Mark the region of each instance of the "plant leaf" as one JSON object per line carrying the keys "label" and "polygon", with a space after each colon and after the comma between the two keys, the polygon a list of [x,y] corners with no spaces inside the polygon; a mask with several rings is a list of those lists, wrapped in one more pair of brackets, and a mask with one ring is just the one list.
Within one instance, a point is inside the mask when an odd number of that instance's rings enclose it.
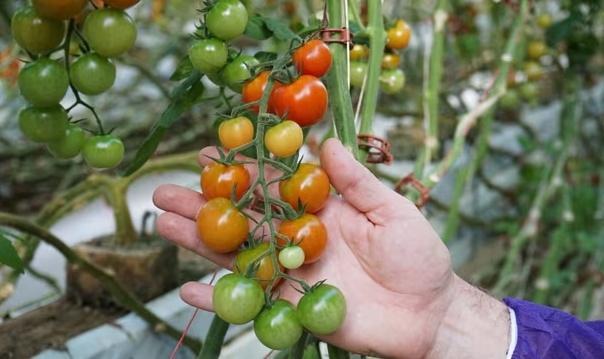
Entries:
{"label": "plant leaf", "polygon": [[261,63],[277,60],[276,59],[278,56],[278,54],[274,52],[260,51],[255,54],[254,57]]}
{"label": "plant leaf", "polygon": [[10,240],[0,233],[0,263],[8,266],[12,268],[20,273],[24,273],[24,265],[15,248]]}
{"label": "plant leaf", "polygon": [[279,19],[269,18],[263,18],[266,25],[273,33],[274,37],[280,40],[285,41],[289,41],[299,36],[296,33],[292,31],[287,23]]}
{"label": "plant leaf", "polygon": [[193,71],[191,75],[176,88],[174,90],[172,94],[172,101],[163,113],[158,121],[154,124],[145,140],[138,150],[134,159],[125,170],[121,172],[121,176],[129,176],[143,166],[154,153],[167,130],[187,111],[195,104],[202,95],[204,91],[204,87],[201,81],[202,75],[197,71]]}
{"label": "plant leaf", "polygon": [[171,75],[170,80],[173,81],[180,81],[190,76],[194,69],[190,59],[188,55],[183,58],[182,58],[173,74]]}
{"label": "plant leaf", "polygon": [[264,19],[261,15],[253,15],[248,21],[247,26],[245,30],[245,34],[250,37],[257,40],[264,40],[269,38],[272,34],[272,32],[267,26]]}

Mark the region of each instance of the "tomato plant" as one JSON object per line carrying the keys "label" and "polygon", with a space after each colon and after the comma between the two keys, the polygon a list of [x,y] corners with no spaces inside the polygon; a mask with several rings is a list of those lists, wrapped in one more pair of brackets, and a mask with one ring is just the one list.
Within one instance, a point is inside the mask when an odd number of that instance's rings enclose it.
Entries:
{"label": "tomato plant", "polygon": [[12,18],[11,25],[11,29],[13,37],[19,46],[33,54],[41,54],[46,53],[58,47],[61,43],[65,35],[65,25],[62,21],[45,18],[40,16],[33,7],[25,7],[16,11]]}
{"label": "tomato plant", "polygon": [[199,236],[202,242],[210,249],[218,253],[227,253],[235,251],[246,240],[249,228],[247,218],[233,204],[229,199],[218,197],[208,201],[200,210],[197,217],[197,227]]}
{"label": "tomato plant", "polygon": [[54,140],[48,143],[47,147],[50,153],[55,157],[61,159],[69,159],[78,155],[81,151],[86,141],[86,133],[78,126],[74,124],[69,124],[65,130],[64,136],[60,139]]}
{"label": "tomato plant", "polygon": [[364,45],[359,44],[355,44],[350,51],[350,60],[355,61],[363,60],[367,59],[367,58],[369,54],[369,49]]}
{"label": "tomato plant", "polygon": [[303,75],[290,84],[275,88],[271,98],[272,108],[277,115],[284,117],[299,124],[302,127],[314,125],[322,119],[327,111],[328,103],[328,94],[324,85],[317,77],[309,75]]}
{"label": "tomato plant", "polygon": [[58,104],[66,94],[69,84],[67,72],[58,62],[47,58],[42,58],[25,66],[20,72],[18,82],[21,93],[24,98],[33,105],[37,107],[50,107]]}
{"label": "tomato plant", "polygon": [[[251,103],[259,101],[261,99],[267,84],[270,75],[270,71],[264,71],[259,74],[253,79],[244,84],[242,90],[242,103]],[[278,88],[282,86],[281,82],[275,81],[273,85],[273,93]],[[256,103],[249,108],[254,112],[258,112],[259,107]],[[268,111],[271,112],[272,110],[272,100],[269,100],[268,107]]]}
{"label": "tomato plant", "polygon": [[228,41],[243,34],[247,25],[248,19],[248,13],[246,7],[238,0],[220,0],[214,4],[208,13],[206,19],[206,25],[211,34],[220,39]]}
{"label": "tomato plant", "polygon": [[222,146],[226,149],[233,149],[250,143],[254,137],[254,128],[253,124],[249,118],[242,116],[226,120],[220,123],[218,131],[219,139]]}
{"label": "tomato plant", "polygon": [[19,115],[19,126],[24,135],[29,139],[35,142],[45,143],[62,139],[65,134],[68,122],[68,116],[65,110],[59,105],[45,108],[29,107],[21,111]]}
{"label": "tomato plant", "polygon": [[[293,220],[286,220],[281,223],[279,227],[279,233],[288,239],[292,243],[300,247],[304,252],[305,258],[304,263],[307,264],[317,262],[325,250],[327,243],[327,230],[319,218],[311,214],[304,214],[300,217]],[[283,238],[279,237],[277,242],[281,245],[286,245],[287,243]]]}
{"label": "tomato plant", "polygon": [[210,39],[197,40],[191,47],[189,51],[189,56],[194,68],[205,74],[213,74],[218,72],[226,65],[228,57],[228,50],[226,44],[222,41],[218,39]]}
{"label": "tomato plant", "polygon": [[116,78],[116,68],[109,60],[95,53],[89,53],[78,58],[72,65],[70,70],[71,80],[76,89],[82,93],[89,95],[97,95],[103,93],[113,86]]}
{"label": "tomato plant", "polygon": [[297,208],[299,204],[303,205],[306,212],[311,213],[315,213],[321,210],[329,197],[330,189],[329,178],[323,169],[319,166],[307,163],[302,163],[294,174],[289,178],[281,182],[279,186],[279,192],[282,199],[289,203],[292,207]]}
{"label": "tomato plant", "polygon": [[393,28],[388,29],[387,34],[387,46],[392,49],[403,49],[407,47],[411,39],[412,31],[408,24],[402,20],[398,20]]}
{"label": "tomato plant", "polygon": [[293,155],[302,147],[304,138],[302,129],[296,122],[290,121],[284,121],[267,130],[265,136],[265,144],[270,153],[271,153],[277,157],[289,157]]}
{"label": "tomato plant", "polygon": [[399,67],[400,63],[400,56],[397,54],[391,53],[387,53],[383,55],[381,67],[384,69],[395,69]]}
{"label": "tomato plant", "polygon": [[367,72],[367,65],[366,63],[354,61],[355,62],[351,62],[350,69],[350,80],[351,86],[361,88],[365,79]]}
{"label": "tomato plant", "polygon": [[346,316],[346,301],[341,291],[337,288],[328,284],[321,284],[304,295],[298,304],[297,309],[300,321],[305,328],[312,333],[318,335],[328,335],[337,331],[343,323]]}
{"label": "tomato plant", "polygon": [[92,11],[86,18],[83,27],[83,33],[92,49],[102,56],[107,57],[117,57],[127,52],[134,46],[137,36],[137,30],[133,20],[125,11],[116,9],[105,8]]}
{"label": "tomato plant", "polygon": [[47,18],[59,20],[67,20],[81,13],[84,9],[87,3],[87,0],[32,0],[33,5],[39,14]]}
{"label": "tomato plant", "polygon": [[300,338],[303,332],[303,328],[299,320],[295,307],[289,302],[285,300],[279,299],[271,305],[260,312],[254,321],[254,331],[258,339],[267,347],[274,350],[280,350],[288,348],[294,345]]}
{"label": "tomato plant", "polygon": [[288,269],[296,269],[300,267],[304,264],[305,256],[304,252],[302,248],[298,246],[287,246],[279,252],[279,263],[284,267]]}
{"label": "tomato plant", "polygon": [[214,287],[212,300],[214,310],[218,316],[227,322],[233,324],[244,324],[254,319],[263,308],[265,301],[264,292],[257,282],[240,274],[230,273],[219,279]]}
{"label": "tomato plant", "polygon": [[332,63],[332,56],[328,46],[323,41],[316,39],[314,39],[309,41],[296,50],[293,55],[293,61],[296,68],[301,75],[311,75],[317,77],[323,77],[329,70]]}
{"label": "tomato plant", "polygon": [[88,138],[84,144],[82,151],[83,156],[88,165],[94,168],[103,169],[113,168],[119,165],[123,159],[125,150],[123,142],[113,135],[100,135]]}
{"label": "tomato plant", "polygon": [[395,94],[400,92],[404,88],[405,84],[405,76],[404,72],[400,69],[396,69],[392,70],[384,70],[380,76],[380,82],[381,88],[384,93],[391,94]]}
{"label": "tomato plant", "polygon": [[268,242],[264,242],[254,247],[242,250],[237,254],[233,268],[233,272],[247,275],[251,265],[256,270],[251,273],[253,279],[257,280],[263,288],[267,288],[277,277],[277,272],[270,256],[270,245]]}
{"label": "tomato plant", "polygon": [[243,165],[226,165],[219,163],[214,163],[205,166],[202,172],[200,181],[202,192],[206,199],[211,199],[219,197],[230,198],[234,194],[236,199],[240,199],[242,195],[246,192],[250,185],[250,175]]}
{"label": "tomato plant", "polygon": [[547,48],[544,42],[542,41],[532,41],[528,43],[527,53],[529,58],[535,60],[539,60],[546,52]]}
{"label": "tomato plant", "polygon": [[225,66],[221,75],[223,82],[232,90],[236,92],[242,92],[243,84],[251,78],[251,69],[255,66],[259,65],[259,61],[255,57],[247,55],[240,55]]}

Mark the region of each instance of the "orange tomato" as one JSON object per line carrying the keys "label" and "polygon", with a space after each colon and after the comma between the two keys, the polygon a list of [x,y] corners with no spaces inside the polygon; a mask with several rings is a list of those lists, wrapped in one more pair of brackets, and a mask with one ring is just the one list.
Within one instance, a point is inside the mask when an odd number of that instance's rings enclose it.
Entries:
{"label": "orange tomato", "polygon": [[87,0],[32,0],[33,5],[39,14],[48,18],[62,20],[67,20],[77,15],[83,11],[87,3]]}
{"label": "orange tomato", "polygon": [[200,181],[202,193],[207,200],[219,197],[226,198],[231,198],[233,191],[237,199],[240,199],[248,189],[250,185],[250,175],[243,165],[231,165],[229,166],[216,162],[209,165],[205,166],[202,172]]}
{"label": "orange tomato", "polygon": [[385,53],[382,59],[382,62],[381,67],[384,69],[397,69],[400,63],[400,57],[398,54],[386,53]]}
{"label": "orange tomato", "polygon": [[249,231],[248,221],[246,217],[235,207],[231,201],[225,198],[214,198],[205,204],[198,213],[197,222],[197,229],[200,240],[210,249],[218,253],[228,253],[234,251],[239,248],[246,239]]}
{"label": "orange tomato", "polygon": [[412,33],[412,30],[406,22],[402,20],[398,20],[395,26],[391,28],[387,31],[387,47],[394,49],[403,49],[407,47],[410,41]]}
{"label": "orange tomato", "polygon": [[104,3],[108,6],[114,8],[123,10],[131,7],[137,4],[140,0],[104,0]]}
{"label": "orange tomato", "polygon": [[257,265],[257,269],[253,278],[258,281],[263,288],[267,288],[270,284],[273,278],[277,279],[276,272],[271,256],[267,254],[270,246],[269,242],[264,242],[254,247],[246,249],[239,252],[236,257],[233,272],[240,273],[245,275],[248,270],[250,265]]}
{"label": "orange tomato", "polygon": [[299,166],[297,171],[289,178],[280,182],[279,189],[280,195],[283,200],[287,202],[296,210],[300,202],[304,207],[306,212],[311,213],[315,213],[321,210],[324,206],[329,197],[330,189],[330,184],[328,176],[321,167],[313,164],[304,163]]}
{"label": "orange tomato", "polygon": [[[327,244],[327,230],[319,218],[311,214],[304,214],[295,220],[287,221],[283,221],[279,227],[279,233],[287,238],[293,243],[303,249],[305,256],[305,264],[316,262],[324,252]],[[284,246],[288,243],[283,238],[277,237],[278,245]]]}
{"label": "orange tomato", "polygon": [[[259,74],[253,79],[247,82],[243,85],[242,92],[242,102],[247,103],[255,102],[260,101],[262,97],[268,81],[270,73],[269,71],[264,71]],[[274,93],[276,89],[280,88],[282,84],[276,80],[273,85],[272,92]],[[255,104],[250,107],[251,111],[258,112],[259,110],[259,104]],[[269,101],[268,108],[268,112],[272,112],[272,93]]]}
{"label": "orange tomato", "polygon": [[254,132],[254,128],[253,124],[249,118],[242,116],[224,121],[220,123],[218,131],[219,139],[223,147],[227,149],[233,149],[248,144],[253,140]]}

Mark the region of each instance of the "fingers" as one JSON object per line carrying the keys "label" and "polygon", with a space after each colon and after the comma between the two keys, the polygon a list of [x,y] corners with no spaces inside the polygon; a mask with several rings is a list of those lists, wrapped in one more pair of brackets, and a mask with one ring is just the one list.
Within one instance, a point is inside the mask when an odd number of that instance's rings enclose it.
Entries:
{"label": "fingers", "polygon": [[198,211],[205,202],[205,200],[201,194],[191,189],[180,186],[167,184],[169,185],[160,185],[155,191],[153,195],[153,201],[156,206],[161,209],[168,212],[172,212],[189,219],[194,220],[196,219]]}
{"label": "fingers", "polygon": [[203,310],[209,311],[213,311],[212,300],[213,287],[211,285],[194,282],[188,282],[181,287],[180,291],[180,295],[183,300],[188,304]]}
{"label": "fingers", "polygon": [[164,238],[176,244],[192,251],[204,257],[222,267],[231,269],[234,258],[232,255],[219,254],[209,249],[199,238],[197,232],[197,227],[195,222],[176,213],[167,212],[160,215],[157,221],[157,229],[159,234]]}
{"label": "fingers", "polygon": [[331,183],[347,202],[361,212],[365,213],[373,223],[382,223],[387,219],[392,218],[403,206],[415,209],[413,205],[401,196],[382,183],[365,167],[353,158],[350,152],[336,139],[328,139],[321,148],[321,163],[329,177]]}

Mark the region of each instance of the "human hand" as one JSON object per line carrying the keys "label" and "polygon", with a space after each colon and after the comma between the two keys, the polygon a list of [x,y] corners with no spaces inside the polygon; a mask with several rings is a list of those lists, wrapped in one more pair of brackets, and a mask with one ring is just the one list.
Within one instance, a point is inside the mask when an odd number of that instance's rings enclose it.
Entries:
{"label": "human hand", "polygon": [[[321,260],[289,273],[311,284],[325,279],[343,292],[347,301],[347,316],[340,330],[321,339],[353,352],[390,357],[452,357],[455,353],[467,357],[498,357],[492,353],[504,354],[507,343],[507,327],[505,306],[465,283],[453,273],[449,252],[429,223],[414,204],[382,184],[372,173],[354,159],[338,140],[328,140],[321,149],[321,164],[328,175],[333,186],[342,197],[333,195],[319,215],[328,232],[328,244]],[[198,211],[205,202],[203,196],[193,190],[171,185],[164,185],[155,190],[154,199],[157,206],[166,211],[158,219],[158,231],[166,239],[191,250],[227,268],[231,268],[235,256],[213,253],[199,240],[195,222]],[[180,296],[188,303],[204,310],[212,310],[211,298],[212,286],[193,282],[183,285]],[[296,303],[301,295],[288,285],[280,285],[281,297]],[[211,161],[207,156],[213,156],[217,152],[212,147],[201,151],[200,164],[207,165]],[[481,328],[488,331],[497,339],[482,338]],[[253,165],[247,165],[252,177],[256,172]]]}

